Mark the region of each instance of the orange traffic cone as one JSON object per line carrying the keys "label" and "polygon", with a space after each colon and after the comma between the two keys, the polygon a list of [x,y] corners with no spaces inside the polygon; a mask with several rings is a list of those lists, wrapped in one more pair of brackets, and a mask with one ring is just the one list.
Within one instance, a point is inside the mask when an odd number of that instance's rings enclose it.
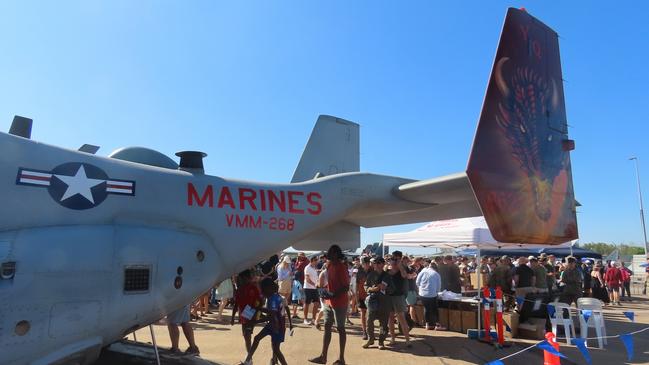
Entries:
{"label": "orange traffic cone", "polygon": [[[560,357],[552,354],[547,351],[544,351],[544,365],[560,365]],[[557,341],[556,340],[556,336],[551,332],[547,332],[545,336],[547,342],[551,344],[558,353],[559,351],[559,345]]]}

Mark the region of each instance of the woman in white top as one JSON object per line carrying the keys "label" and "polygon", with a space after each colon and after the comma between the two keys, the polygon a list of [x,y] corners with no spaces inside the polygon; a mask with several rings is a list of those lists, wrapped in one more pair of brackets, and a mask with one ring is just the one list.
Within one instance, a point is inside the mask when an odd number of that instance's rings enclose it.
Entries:
{"label": "woman in white top", "polygon": [[289,256],[285,256],[280,264],[278,264],[277,269],[278,278],[277,281],[279,289],[278,290],[279,294],[285,299],[287,303],[291,303],[291,294],[293,277],[292,273],[291,264],[291,260]]}

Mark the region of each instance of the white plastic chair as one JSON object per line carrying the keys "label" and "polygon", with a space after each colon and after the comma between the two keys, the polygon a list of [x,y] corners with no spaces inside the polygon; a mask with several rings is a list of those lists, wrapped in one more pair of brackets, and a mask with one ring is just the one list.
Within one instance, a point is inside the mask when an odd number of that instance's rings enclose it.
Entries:
{"label": "white plastic chair", "polygon": [[[550,320],[552,325],[552,333],[557,337],[559,337],[557,331],[558,324],[563,326],[566,339],[566,344],[571,344],[571,334],[572,338],[576,338],[575,329],[570,305],[563,303],[558,302],[554,302],[549,304],[554,306],[555,312],[553,316],[550,316]],[[568,318],[564,318],[564,310],[568,312]]]}
{"label": "white plastic chair", "polygon": [[[601,350],[607,343],[605,336],[606,336],[605,322],[602,309],[602,303],[599,299],[591,298],[578,298],[577,305],[580,310],[591,310],[592,314],[586,323],[582,315],[579,316],[580,322],[580,338],[588,338],[588,327],[594,327],[598,340],[598,345]],[[586,345],[587,347],[587,340]]]}

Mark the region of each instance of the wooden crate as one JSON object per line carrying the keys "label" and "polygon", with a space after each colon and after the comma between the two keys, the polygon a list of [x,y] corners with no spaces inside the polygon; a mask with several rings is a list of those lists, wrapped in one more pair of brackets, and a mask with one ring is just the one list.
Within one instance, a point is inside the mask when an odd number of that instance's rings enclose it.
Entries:
{"label": "wooden crate", "polygon": [[476,329],[477,327],[477,312],[475,311],[462,311],[461,313],[462,319],[462,323],[463,333],[465,332],[469,329]]}
{"label": "wooden crate", "polygon": [[511,329],[511,333],[505,331],[505,336],[508,337],[514,337],[512,338],[518,337],[519,314],[515,312],[506,312],[504,313],[503,314],[503,319],[505,323],[509,325]]}
{"label": "wooden crate", "polygon": [[463,332],[462,323],[462,311],[458,310],[450,310],[448,311],[449,315],[449,325],[448,327],[450,331],[459,332]]}
{"label": "wooden crate", "polygon": [[441,325],[447,328],[449,328],[449,316],[448,309],[444,308],[439,308],[438,311],[438,316],[439,316],[438,320]]}

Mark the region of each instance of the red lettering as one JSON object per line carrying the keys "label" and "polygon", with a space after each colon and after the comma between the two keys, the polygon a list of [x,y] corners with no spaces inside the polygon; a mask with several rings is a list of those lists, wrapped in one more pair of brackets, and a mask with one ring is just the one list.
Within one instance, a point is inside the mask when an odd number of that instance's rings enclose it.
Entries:
{"label": "red lettering", "polygon": [[254,201],[256,198],[256,191],[252,189],[246,188],[239,188],[239,205],[241,210],[245,210],[245,202],[248,202],[252,210],[257,210],[256,205]]}
{"label": "red lettering", "polygon": [[260,215],[255,218],[252,216],[248,216],[248,220],[249,222],[250,228],[259,229],[263,228],[262,227],[263,221]]}
{"label": "red lettering", "polygon": [[232,208],[235,209],[236,207],[233,200],[232,195],[228,187],[224,186],[221,190],[219,197],[218,206],[218,208],[223,208],[224,205],[228,205]]}
{"label": "red lettering", "polygon": [[260,210],[262,211],[266,211],[266,199],[265,190],[261,189],[260,188],[259,194],[260,192],[260,206],[261,204]]}
{"label": "red lettering", "polygon": [[237,213],[236,218],[236,227],[240,228],[244,228],[246,227],[246,223],[244,222],[247,222],[246,217],[245,217],[242,219]]}
{"label": "red lettering", "polygon": [[227,224],[230,228],[232,226],[234,215],[228,214],[226,214],[226,218]]}
{"label": "red lettering", "polygon": [[289,211],[290,213],[299,214],[304,214],[304,210],[302,209],[296,208],[296,204],[297,206],[299,204],[299,200],[295,199],[295,196],[300,196],[304,195],[304,193],[299,191],[289,191],[288,193],[289,207]]}
{"label": "red lettering", "polygon": [[187,204],[190,206],[194,205],[195,200],[199,207],[203,207],[207,203],[210,208],[213,207],[213,189],[211,185],[208,185],[203,194],[200,198],[198,192],[195,187],[192,183],[188,183],[188,191]]}
{"label": "red lettering", "polygon": [[286,210],[286,201],[284,191],[280,191],[279,194],[280,194],[278,199],[278,197],[274,191],[270,190],[268,190],[269,205],[269,210],[274,212],[274,208],[276,204],[281,212],[285,212]]}
{"label": "red lettering", "polygon": [[318,201],[322,198],[320,194],[316,192],[311,192],[307,195],[307,199],[308,203],[313,207],[309,208],[308,207],[308,212],[313,215],[318,215],[320,214],[322,210],[322,206],[320,202]]}

